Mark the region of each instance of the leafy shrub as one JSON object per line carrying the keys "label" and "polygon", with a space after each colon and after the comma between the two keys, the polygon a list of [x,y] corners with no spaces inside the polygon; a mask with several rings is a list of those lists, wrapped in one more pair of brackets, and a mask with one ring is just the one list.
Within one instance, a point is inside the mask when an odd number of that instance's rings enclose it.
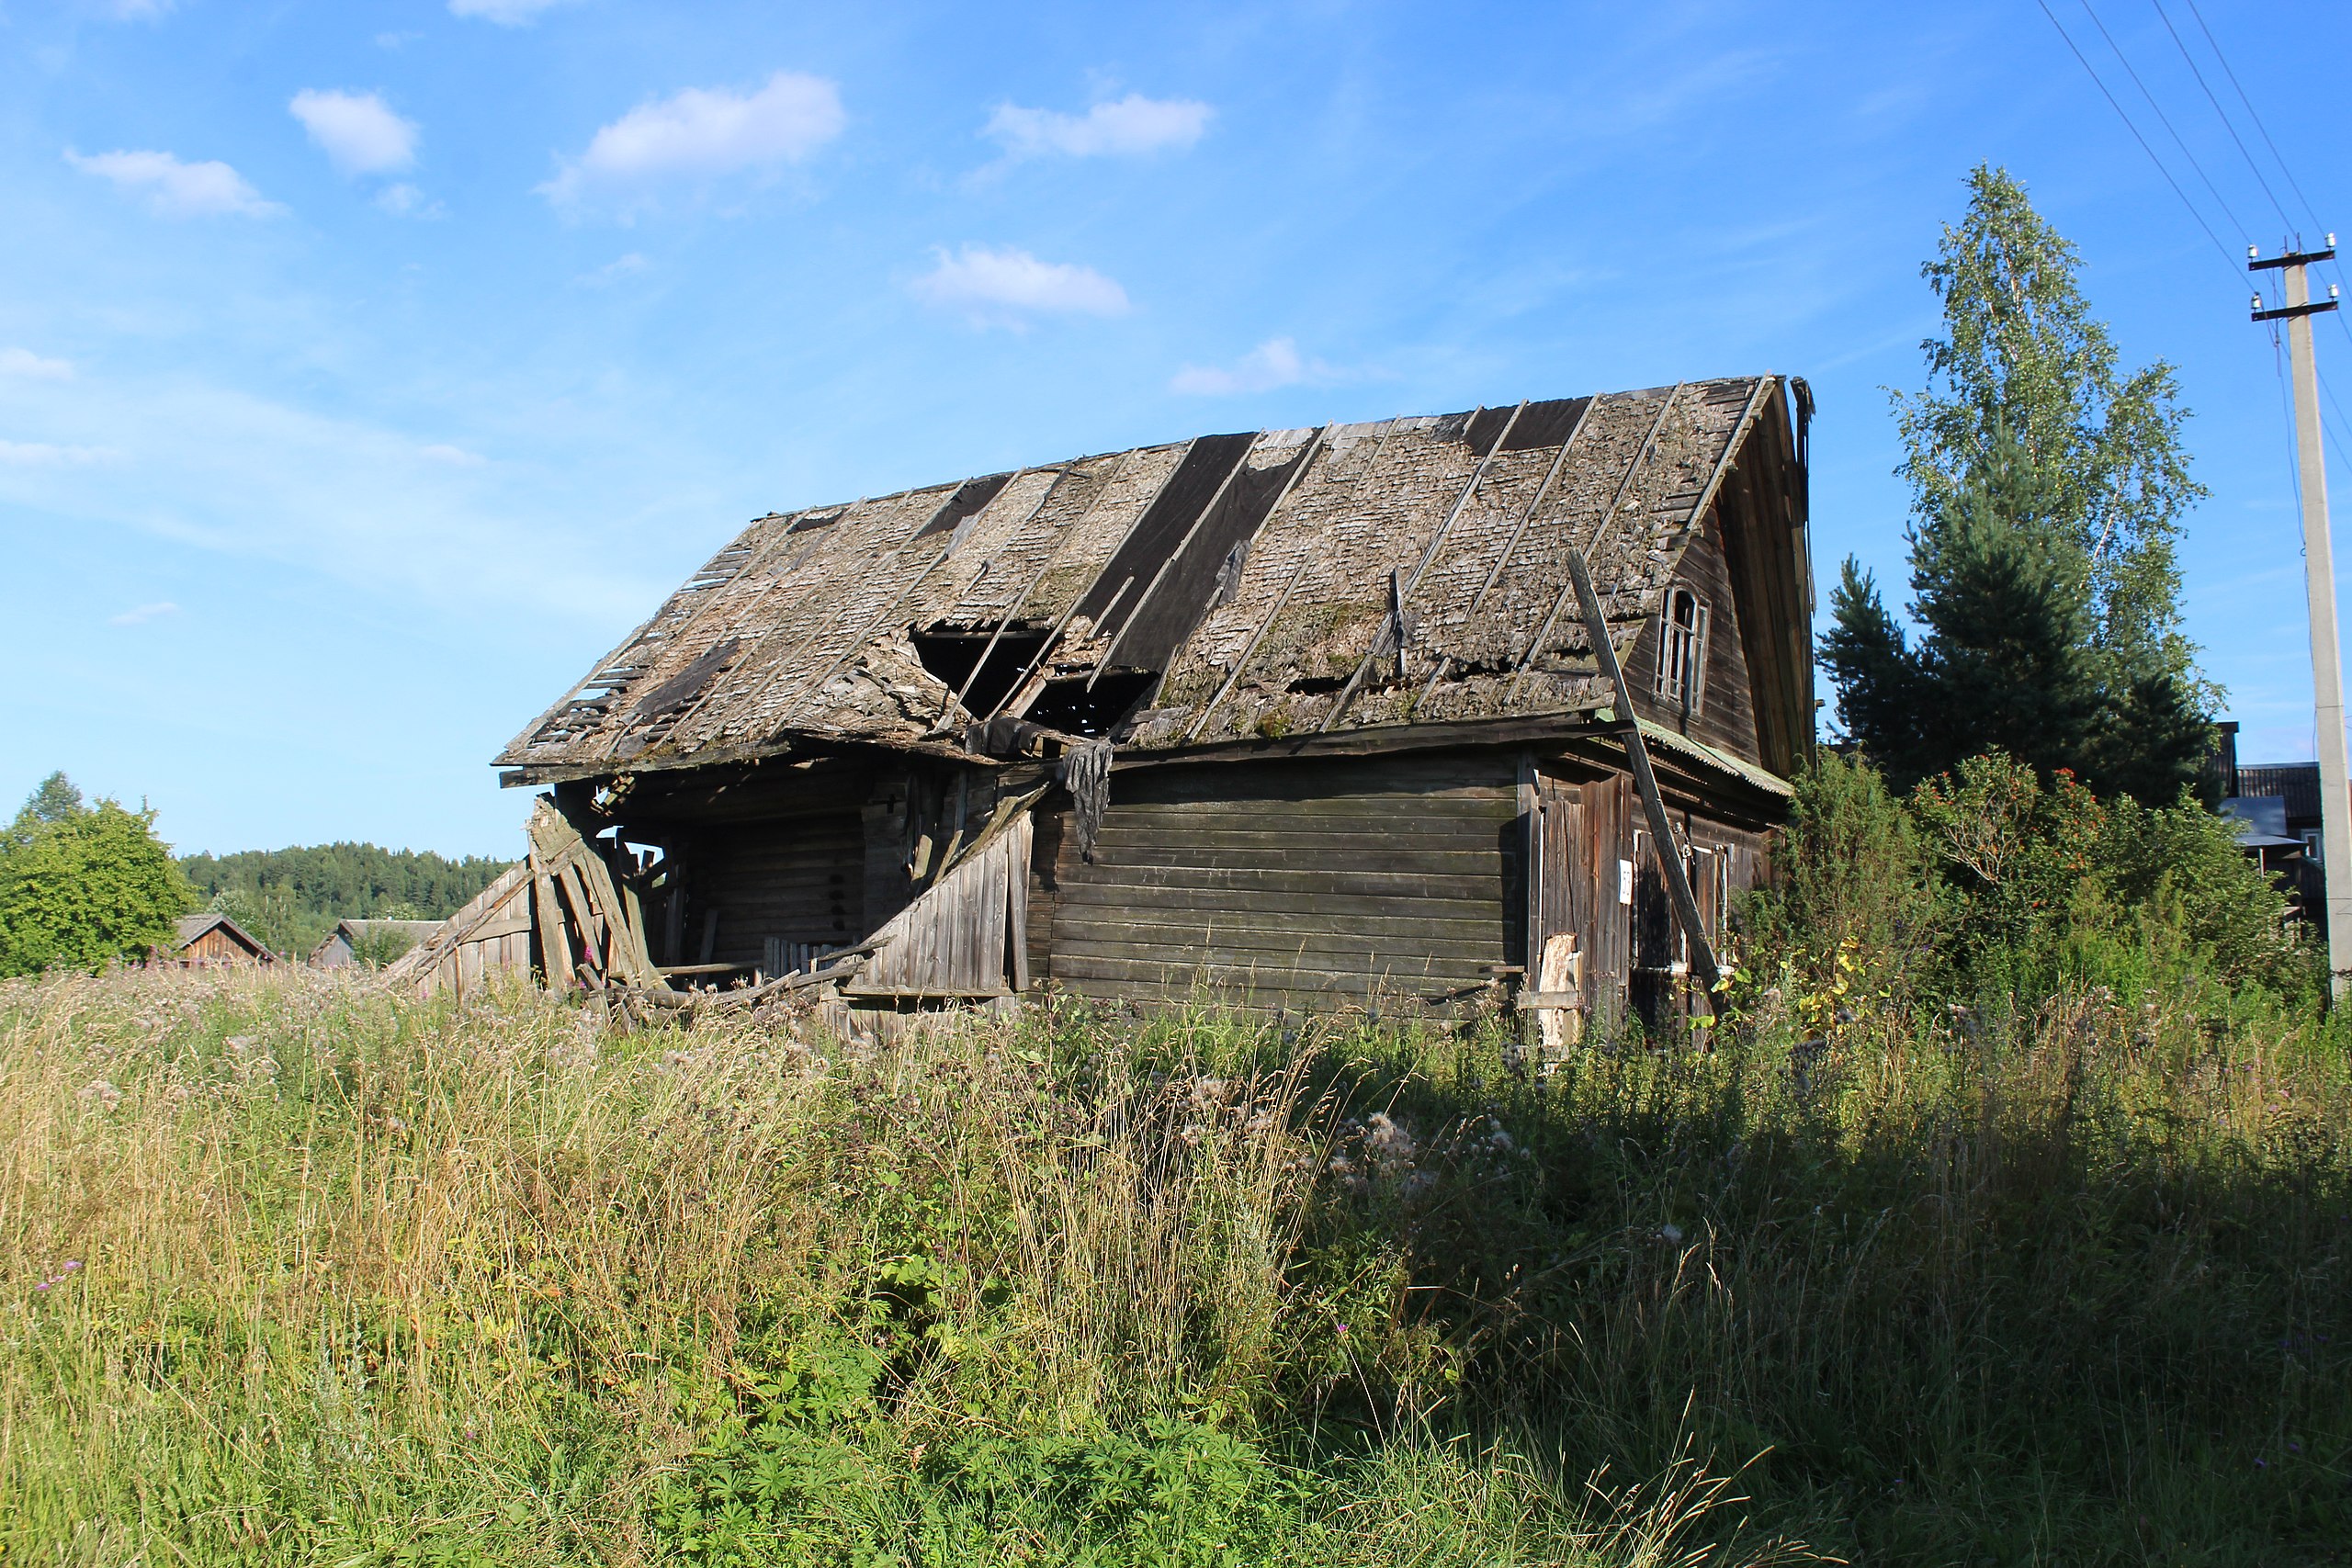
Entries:
{"label": "leafy shrub", "polygon": [[1760,976],[1816,1034],[1860,1004],[2018,1002],[2030,1008],[2067,985],[2104,984],[2119,991],[2189,989],[2218,999],[2250,988],[2308,1001],[2317,997],[2315,958],[2289,928],[2285,897],[2236,845],[2232,825],[2185,795],[2173,807],[2149,807],[2125,796],[2101,801],[2062,769],[2046,783],[2030,767],[1995,752],[1924,781],[1901,802],[1863,758],[1826,754],[1800,779],[1779,858],[1781,886],[1754,896],[1743,914],[1753,948],[1740,1000],[1753,1010]]}
{"label": "leafy shrub", "polygon": [[133,960],[175,941],[175,919],[195,907],[195,895],[153,829],[154,814],[150,808],[133,812],[108,799],[88,807],[61,773],[43,784],[0,839],[0,976],[35,974],[51,967],[94,970],[111,962]]}

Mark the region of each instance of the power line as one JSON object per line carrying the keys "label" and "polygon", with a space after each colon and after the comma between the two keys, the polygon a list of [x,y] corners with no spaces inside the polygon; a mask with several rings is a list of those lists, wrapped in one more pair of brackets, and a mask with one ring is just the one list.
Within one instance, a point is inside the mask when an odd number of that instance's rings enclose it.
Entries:
{"label": "power line", "polygon": [[2161,107],[2091,4],[2091,0],[2080,0],[2081,5],[2154,114],[2208,190],[2212,194],[2231,224],[2243,235],[2250,231],[2238,219],[2192,152]]}
{"label": "power line", "polygon": [[2208,83],[2201,70],[2163,6],[2162,0],[2150,0],[2195,78],[2267,197],[2288,229],[2292,229],[2292,220],[2272,189],[2231,118]]}
{"label": "power line", "polygon": [[2234,283],[2240,282],[2239,263],[2211,228],[2109,88],[2050,7],[2047,0],[2035,1],[2132,135],[2222,257]]}
{"label": "power line", "polygon": [[2303,192],[2240,81],[2199,7],[2196,0],[2184,0],[2233,86],[2290,186],[2313,221],[2313,232],[2320,231],[2315,207]]}

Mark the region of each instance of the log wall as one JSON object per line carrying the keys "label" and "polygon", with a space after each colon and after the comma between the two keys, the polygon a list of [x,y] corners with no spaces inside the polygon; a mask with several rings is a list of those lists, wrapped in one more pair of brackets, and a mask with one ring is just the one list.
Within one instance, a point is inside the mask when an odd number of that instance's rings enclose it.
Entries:
{"label": "log wall", "polygon": [[768,939],[829,947],[854,944],[867,932],[865,894],[868,870],[865,826],[854,803],[845,810],[737,825],[693,836],[683,852],[687,895],[683,927],[684,943],[697,963],[703,922],[715,908],[718,921],[711,962],[757,965],[764,959]]}
{"label": "log wall", "polygon": [[1453,753],[1424,757],[1216,765],[1116,773],[1091,863],[1078,856],[1073,835],[1064,833],[1052,869],[1050,976],[1080,996],[1127,998],[1203,996],[1266,1008],[1322,1009],[1396,992],[1440,1003],[1487,984],[1490,967],[1513,960],[1518,925],[1509,916],[1521,845],[1514,758],[1510,753]]}

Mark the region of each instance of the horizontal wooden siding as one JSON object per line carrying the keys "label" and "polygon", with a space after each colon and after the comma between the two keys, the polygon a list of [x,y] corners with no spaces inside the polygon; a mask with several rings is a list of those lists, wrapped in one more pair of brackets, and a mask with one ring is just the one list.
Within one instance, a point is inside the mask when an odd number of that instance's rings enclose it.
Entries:
{"label": "horizontal wooden siding", "polygon": [[1050,976],[1072,992],[1107,998],[1160,998],[1204,995],[1262,1008],[1322,1009],[1392,995],[1439,1001],[1485,983],[1513,944],[1506,903],[1519,855],[1515,778],[1511,759],[1476,753],[1368,761],[1212,765],[1116,774],[1091,863],[1080,860],[1069,834],[1056,860]]}

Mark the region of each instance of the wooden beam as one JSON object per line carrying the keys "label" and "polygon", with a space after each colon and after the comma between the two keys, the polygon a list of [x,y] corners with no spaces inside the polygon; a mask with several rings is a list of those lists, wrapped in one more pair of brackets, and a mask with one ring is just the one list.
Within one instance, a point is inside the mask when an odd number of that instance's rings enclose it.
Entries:
{"label": "wooden beam", "polygon": [[[1257,450],[1257,440],[1240,454],[1234,467],[1167,557],[1108,646],[1086,686],[1091,692],[1102,672],[1113,667],[1113,658],[1150,602],[1154,594],[1225,498],[1232,484],[1248,468],[1250,456]],[[1260,519],[1256,528],[1262,529],[1295,484],[1313,464],[1332,425],[1329,423],[1315,432],[1277,496]]]}
{"label": "wooden beam", "polygon": [[[942,711],[941,725],[945,726],[948,713],[965,706],[965,701],[1008,626],[1013,623],[1032,594],[1124,471],[1133,455],[1133,450],[1121,453],[1112,470],[1078,516],[1063,526],[1062,536],[1052,544],[1035,573],[1011,601],[962,686],[956,693],[948,709]],[[1077,467],[1073,464],[1064,470],[1031,514],[1032,521],[1058,486]],[[1082,591],[1073,598],[1073,604],[1084,595]]]}
{"label": "wooden beam", "polygon": [[[1588,399],[1536,492],[1531,500],[1464,614],[1464,624],[1465,633],[1478,615],[1491,591],[1508,567],[1521,541],[1561,473],[1577,441],[1589,421],[1592,411],[1602,400],[1600,394]],[[1442,654],[1434,664],[1429,680],[1423,686],[1419,701],[1425,702],[1454,661],[1452,654]]]}
{"label": "wooden beam", "polygon": [[1693,965],[1705,986],[1709,1009],[1713,1012],[1720,971],[1690,886],[1682,852],[1650,764],[1633,705],[1631,692],[1608,636],[1607,625],[1582,552],[1572,550],[1566,557],[1569,574],[1596,651],[1615,694],[1628,762],[1649,824],[1673,908],[1690,945]]}
{"label": "wooden beam", "polygon": [[[1597,547],[1614,524],[1645,462],[1651,454],[1672,409],[1686,383],[1678,382],[1663,400],[1644,441],[1631,461],[1610,504],[1596,527],[1589,546]],[[1545,617],[1517,661],[1519,668],[1506,694],[1505,702],[1514,700],[1526,673],[1549,637],[1570,596],[1577,591],[1573,574],[1570,581],[1563,584]],[[1607,667],[1615,666],[1613,646],[1610,646],[1604,624],[1596,635],[1600,646],[1609,646]],[[1583,553],[1571,550],[1570,559],[1581,561]],[[1628,707],[1623,716],[1629,721],[1634,716]]]}
{"label": "wooden beam", "polygon": [[[1235,661],[1231,673],[1200,713],[1185,736],[1187,743],[1196,739],[1216,711],[1237,687],[1261,643],[1309,570],[1326,559],[1318,551],[1306,550],[1274,604],[1256,627]],[[1390,418],[1371,457],[1346,481],[1351,495],[1360,487],[1366,473],[1377,464],[1398,421]],[[1269,509],[1266,521],[1269,525],[1283,498],[1277,498],[1276,507]],[[1304,465],[1293,482],[1305,474]]]}
{"label": "wooden beam", "polygon": [[1402,675],[1402,654],[1406,634],[1403,607],[1434,558],[1452,527],[1471,501],[1527,404],[1523,400],[1512,412],[1489,450],[1479,457],[1473,473],[1445,517],[1434,532],[1409,580],[1400,582],[1393,571],[1390,578],[1391,613],[1387,637],[1376,637],[1318,728],[1318,732],[1329,733],[1351,705],[1367,673],[1383,653],[1382,644],[1393,637]]}
{"label": "wooden beam", "polygon": [[[1000,702],[987,715],[976,716],[984,721],[1003,713],[1021,697],[1057,645],[1065,628],[1087,598],[1151,512],[1154,504],[1181,472],[1200,437],[1188,441],[1159,485],[1139,508],[1116,543],[1105,556],[1093,579],[1078,589],[1035,656]],[[1128,584],[1123,584],[1095,620],[1093,630],[1098,631],[1125,593]],[[1012,708],[1016,716],[1026,707]]]}

